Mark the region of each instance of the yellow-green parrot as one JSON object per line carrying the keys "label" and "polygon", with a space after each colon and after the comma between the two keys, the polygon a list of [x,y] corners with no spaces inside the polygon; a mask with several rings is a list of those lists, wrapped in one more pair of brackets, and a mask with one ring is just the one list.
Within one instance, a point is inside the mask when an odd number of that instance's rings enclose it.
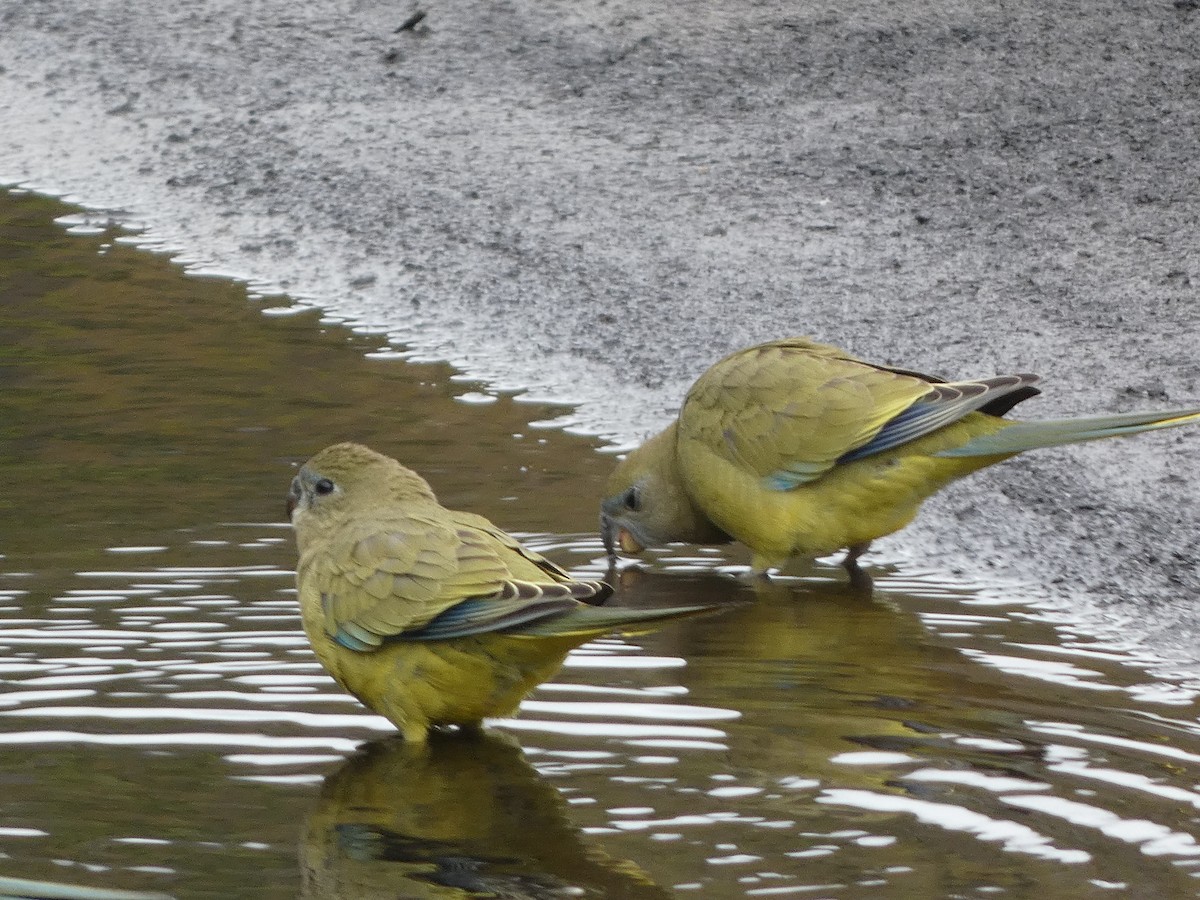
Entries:
{"label": "yellow-green parrot", "polygon": [[708,544],[742,541],[752,552],[752,572],[763,575],[794,557],[820,556],[848,549],[844,564],[852,576],[860,574],[856,561],[873,540],[901,529],[913,519],[923,501],[951,481],[1026,450],[1165,428],[1200,421],[1200,408],[1045,421],[1017,421],[1001,418],[1016,404],[1038,393],[1036,375],[1020,374],[953,382],[860,360],[842,350],[803,338],[788,338],[744,349],[725,357],[700,376],[686,396],[676,421],[628,455],[611,474],[601,506],[601,532],[610,556],[675,541]]}
{"label": "yellow-green parrot", "polygon": [[612,591],[604,582],[578,581],[480,516],[441,507],[426,481],[396,461],[361,445],[343,442],[326,448],[309,459],[292,481],[287,501],[299,552],[297,580],[303,626],[319,660],[340,685],[397,726],[407,741],[424,741],[431,726],[477,726],[484,718],[510,715],[529,691],[556,673],[569,650],[610,631],[644,631],[653,624],[712,609],[704,606],[657,609],[599,608]]}

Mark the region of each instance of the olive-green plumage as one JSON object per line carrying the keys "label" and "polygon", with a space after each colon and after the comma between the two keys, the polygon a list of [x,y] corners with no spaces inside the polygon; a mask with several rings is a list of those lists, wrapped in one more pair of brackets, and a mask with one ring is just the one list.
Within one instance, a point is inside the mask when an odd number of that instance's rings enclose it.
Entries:
{"label": "olive-green plumage", "polygon": [[423,741],[432,725],[475,726],[484,718],[510,715],[529,691],[558,670],[569,650],[607,631],[642,631],[656,623],[705,611],[705,606],[658,609],[599,608],[588,604],[603,602],[612,592],[604,582],[578,581],[480,516],[441,507],[426,481],[396,461],[358,444],[342,443],[324,449],[309,460],[292,481],[287,502],[299,550],[297,580],[303,626],[320,662],[341,685],[398,727],[407,740]]}
{"label": "olive-green plumage", "polygon": [[670,542],[720,543],[738,539],[752,550],[752,570],[762,574],[794,557],[814,557],[848,548],[848,569],[871,541],[901,529],[913,519],[923,501],[951,481],[1025,450],[1200,422],[1200,409],[1020,423],[1002,417],[1013,405],[1038,393],[1036,376],[1024,374],[955,382],[865,362],[831,346],[795,337],[752,347],[726,356],[698,378],[686,396],[676,421],[622,460],[610,478],[601,510],[601,528],[611,555],[617,542],[628,551]]}

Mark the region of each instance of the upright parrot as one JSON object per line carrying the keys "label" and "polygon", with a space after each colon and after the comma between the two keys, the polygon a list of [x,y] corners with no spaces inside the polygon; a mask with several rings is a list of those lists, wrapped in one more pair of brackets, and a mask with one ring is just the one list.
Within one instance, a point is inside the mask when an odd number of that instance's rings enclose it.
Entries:
{"label": "upright parrot", "polygon": [[875,539],[899,530],[911,522],[923,501],[953,480],[1027,450],[1200,422],[1200,408],[1042,421],[1016,421],[1002,418],[1014,405],[1039,393],[1036,375],[1020,374],[952,382],[910,371],[865,362],[837,348],[802,338],[787,338],[740,350],[713,364],[689,389],[676,420],[627,456],[611,474],[601,506],[601,532],[610,556],[675,541],[712,544],[740,541],[752,551],[752,572],[763,575],[794,557],[815,557],[847,549],[844,564],[853,577],[861,574],[856,561]]}
{"label": "upright parrot", "polygon": [[648,626],[713,609],[709,606],[644,609],[598,607],[612,592],[604,582],[577,580],[479,515],[443,508],[424,479],[395,460],[359,444],[339,443],[315,454],[292,480],[287,501],[299,552],[297,581],[303,626],[320,662],[343,688],[396,725],[407,741],[424,742],[431,727],[441,725],[476,726],[485,718],[512,714],[527,693],[558,670],[569,650],[610,631],[646,631]]}

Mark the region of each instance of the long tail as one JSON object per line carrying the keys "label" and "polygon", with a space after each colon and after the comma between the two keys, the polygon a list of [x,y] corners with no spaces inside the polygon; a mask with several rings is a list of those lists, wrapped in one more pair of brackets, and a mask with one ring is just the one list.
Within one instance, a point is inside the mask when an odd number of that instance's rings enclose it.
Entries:
{"label": "long tail", "polygon": [[697,605],[695,606],[659,608],[660,609],[580,606],[561,615],[534,622],[508,632],[515,636],[543,636],[548,637],[583,636],[597,636],[611,632],[626,634],[638,634],[653,630],[659,625],[674,620],[690,617],[723,608],[715,605]]}
{"label": "long tail", "polygon": [[1019,421],[992,434],[978,436],[959,447],[941,451],[934,455],[941,457],[967,457],[1015,454],[1027,450],[1132,434],[1200,422],[1200,408],[1164,412],[1130,413],[1107,416],[1037,421]]}

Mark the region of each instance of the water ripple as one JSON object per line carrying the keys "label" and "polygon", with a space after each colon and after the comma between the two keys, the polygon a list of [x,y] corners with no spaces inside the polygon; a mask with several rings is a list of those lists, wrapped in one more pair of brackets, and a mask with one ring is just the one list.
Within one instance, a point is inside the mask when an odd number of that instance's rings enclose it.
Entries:
{"label": "water ripple", "polygon": [[905,813],[920,821],[951,831],[960,831],[973,834],[983,841],[1001,843],[1005,850],[1022,853],[1071,864],[1083,863],[1091,860],[1091,855],[1083,850],[1058,848],[1050,839],[1031,828],[1013,821],[991,818],[957,805],[938,803],[901,796],[859,790],[829,789],[815,798],[817,803],[847,805],[873,811]]}
{"label": "water ripple", "polygon": [[[562,673],[524,702],[518,717],[489,724],[519,738],[538,777],[555,786],[589,840],[671,844],[688,864],[666,880],[682,893],[692,884],[726,895],[766,896],[820,893],[826,883],[889,891],[934,865],[923,846],[940,832],[1066,869],[1109,865],[1117,844],[1144,858],[1189,862],[1200,854],[1192,826],[1171,811],[1200,809],[1196,785],[1153,769],[1156,760],[1189,766],[1200,761],[1200,724],[1182,714],[1171,719],[1142,704],[1190,708],[1195,690],[1147,678],[1112,643],[1049,640],[1046,623],[1023,607],[943,588],[866,605],[819,603],[830,582],[821,574],[787,581],[721,622],[700,622],[639,640],[601,638],[571,654]],[[275,561],[220,564],[205,559],[245,553],[290,553],[270,529],[260,534],[241,524],[236,539],[190,535],[184,562],[181,547],[117,551],[119,570],[84,569],[49,597],[42,617],[32,607],[0,624],[0,747],[125,748],[142,753],[216,753],[229,781],[277,791],[311,791],[345,757],[393,728],[341,691],[315,660],[301,631],[291,572]],[[666,590],[662,602],[694,602],[713,590],[743,590],[718,557],[700,554],[685,561],[701,574],[642,578],[641,587]],[[1127,730],[1099,727],[1085,720],[1098,694],[1134,705]],[[596,540],[542,540],[544,549],[592,562]],[[943,642],[944,654],[933,668],[911,649],[921,641]],[[989,692],[1014,681],[1048,688],[1031,688],[1001,703]],[[1045,715],[1066,697],[1078,697],[1075,719]],[[862,877],[842,882],[822,876],[859,868]],[[143,552],[154,566],[128,566]],[[792,592],[818,591],[815,604]],[[1123,808],[1136,797],[1136,815]]]}

